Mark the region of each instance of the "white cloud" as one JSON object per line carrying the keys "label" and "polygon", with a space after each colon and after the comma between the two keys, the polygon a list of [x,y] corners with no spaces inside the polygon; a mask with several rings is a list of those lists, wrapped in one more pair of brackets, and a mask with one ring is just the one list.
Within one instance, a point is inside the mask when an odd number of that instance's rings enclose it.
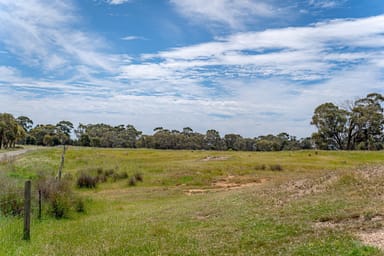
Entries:
{"label": "white cloud", "polygon": [[[164,51],[157,54],[143,55],[143,64],[128,65],[121,68],[120,79],[127,79],[139,84],[143,91],[155,91],[165,97],[172,96],[179,105],[175,105],[178,111],[171,109],[169,104],[164,110],[183,121],[182,109],[191,113],[198,110],[193,103],[198,104],[202,114],[194,119],[195,114],[191,114],[191,126],[203,130],[214,123],[216,127],[222,127],[222,132],[239,132],[248,136],[285,131],[295,135],[308,136],[312,130],[309,125],[314,108],[325,101],[331,101],[339,104],[349,100],[364,96],[370,92],[384,92],[384,84],[382,79],[384,36],[384,16],[369,17],[371,18],[335,20],[304,27],[273,29],[260,32],[239,33],[231,36],[220,38],[216,41]],[[204,82],[209,82],[212,86],[207,88]],[[208,100],[215,103],[211,109]],[[196,90],[198,87],[206,89]],[[186,95],[194,97],[189,99]]]}
{"label": "white cloud", "polygon": [[318,8],[323,8],[327,9],[330,8],[334,8],[342,5],[347,1],[345,0],[309,0],[308,4],[311,6]]}
{"label": "white cloud", "polygon": [[118,5],[123,4],[127,2],[129,2],[132,0],[107,0],[107,3],[114,5]]}
{"label": "white cloud", "polygon": [[[339,69],[347,68],[360,63],[378,63],[384,47],[384,15],[361,19],[334,20],[305,27],[294,27],[279,29],[272,29],[260,32],[252,32],[240,33],[219,39],[218,41],[178,48],[150,55],[143,55],[143,59],[147,61],[146,66],[138,65],[126,67],[133,74],[137,73],[132,69],[138,69],[139,74],[141,69],[150,66],[151,70],[156,69],[155,78],[165,77],[183,72],[200,72],[202,76],[209,74],[216,73],[223,75],[222,70],[226,70],[230,74],[242,73],[247,76],[274,76],[278,75],[285,76],[293,80],[309,80],[327,78]],[[151,63],[152,59],[156,59],[156,63]],[[151,80],[151,71],[147,77]],[[215,70],[218,65],[223,68]],[[159,57],[163,62],[158,63]]]}
{"label": "white cloud", "polygon": [[201,22],[203,23],[207,21],[227,25],[232,28],[242,28],[247,21],[254,20],[261,17],[276,17],[278,13],[277,8],[270,3],[270,1],[236,0],[212,0],[208,1],[202,0],[185,0],[181,1],[175,0],[170,0],[171,4],[175,7],[178,12],[195,22]]}
{"label": "white cloud", "polygon": [[128,41],[137,40],[146,40],[146,38],[139,36],[126,36],[120,39]]}
{"label": "white cloud", "polygon": [[0,0],[0,7],[0,40],[5,46],[8,51],[19,58],[25,64],[29,66],[41,67],[48,71],[68,68],[72,66],[76,63],[80,65],[86,65],[98,69],[111,71],[115,69],[115,64],[108,55],[102,52],[107,48],[107,44],[104,40],[97,36],[78,30],[76,26],[79,21],[76,14],[76,10],[70,1],[62,1],[56,0],[52,1],[44,0],[40,1],[36,0],[24,1]]}

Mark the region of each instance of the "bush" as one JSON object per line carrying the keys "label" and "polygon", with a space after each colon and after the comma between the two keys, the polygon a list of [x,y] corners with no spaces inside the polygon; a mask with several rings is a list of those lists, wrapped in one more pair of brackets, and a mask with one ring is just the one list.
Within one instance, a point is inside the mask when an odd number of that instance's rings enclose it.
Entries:
{"label": "bush", "polygon": [[52,178],[41,178],[38,182],[38,190],[40,190],[43,198],[48,204],[48,208],[47,210],[48,214],[56,218],[60,218],[67,217],[71,208],[73,199],[74,197],[71,190],[70,183],[66,180],[59,180]]}
{"label": "bush", "polygon": [[128,184],[130,185],[128,186],[135,186],[137,182],[137,181],[135,176],[132,176],[129,180]]}
{"label": "bush", "polygon": [[84,172],[82,172],[79,176],[77,180],[77,186],[80,188],[96,188],[97,183],[99,179],[97,178],[99,177],[93,177],[90,175]]}
{"label": "bush", "polygon": [[266,165],[264,164],[260,164],[262,165],[256,165],[254,169],[257,170],[266,170]]}
{"label": "bush", "polygon": [[105,176],[110,177],[114,175],[115,171],[112,169],[108,169],[110,170],[105,170],[104,172]]}
{"label": "bush", "polygon": [[283,169],[283,167],[279,164],[273,164],[275,165],[270,165],[270,170],[273,171],[282,171]]}
{"label": "bush", "polygon": [[128,177],[128,176],[127,172],[122,172],[120,173],[115,173],[112,175],[112,179],[115,183],[117,180],[123,179],[127,179]]}
{"label": "bush", "polygon": [[68,215],[71,205],[70,199],[64,194],[64,195],[57,193],[56,193],[50,197],[50,206],[48,212],[54,217],[58,219],[65,217]]}
{"label": "bush", "polygon": [[137,181],[143,182],[143,177],[142,173],[138,172],[137,173],[136,172],[134,176]]}
{"label": "bush", "polygon": [[74,203],[74,207],[75,211],[80,213],[85,212],[85,205],[84,201],[80,198],[76,198],[78,199],[75,199]]}
{"label": "bush", "polygon": [[105,183],[107,180],[107,176],[104,174],[99,174],[96,178],[97,182]]}

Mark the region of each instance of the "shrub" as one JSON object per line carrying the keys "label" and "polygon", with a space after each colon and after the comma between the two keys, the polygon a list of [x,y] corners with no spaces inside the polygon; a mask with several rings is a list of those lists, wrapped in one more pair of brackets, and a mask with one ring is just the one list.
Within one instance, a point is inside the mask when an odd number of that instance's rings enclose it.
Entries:
{"label": "shrub", "polygon": [[54,217],[58,219],[62,218],[67,216],[69,212],[71,204],[69,199],[66,195],[58,194],[60,193],[56,193],[50,197],[50,206],[48,212]]}
{"label": "shrub", "polygon": [[80,188],[95,188],[97,184],[98,180],[98,177],[93,177],[90,175],[84,172],[82,172],[79,176],[77,180],[77,186]]}
{"label": "shrub", "polygon": [[257,165],[255,166],[255,170],[266,170],[266,165],[264,164],[260,164],[262,165]]}
{"label": "shrub", "polygon": [[96,178],[97,182],[105,183],[107,180],[107,176],[104,174],[99,174]]}
{"label": "shrub", "polygon": [[104,172],[105,176],[110,177],[114,175],[115,171],[112,169],[108,169],[110,170],[105,170]]}
{"label": "shrub", "polygon": [[70,183],[66,180],[59,180],[52,178],[46,178],[42,177],[38,182],[38,190],[41,190],[42,198],[48,203],[48,207],[47,212],[52,216],[59,219],[67,216],[70,210],[72,203],[73,195],[71,190]]}
{"label": "shrub", "polygon": [[283,169],[283,167],[279,164],[272,164],[274,165],[270,165],[270,170],[273,171],[282,171]]}
{"label": "shrub", "polygon": [[97,175],[99,175],[103,174],[103,168],[101,167],[99,167],[96,169]]}
{"label": "shrub", "polygon": [[134,176],[137,181],[143,182],[143,177],[142,173],[138,172],[137,173],[136,172]]}
{"label": "shrub", "polygon": [[128,184],[130,185],[128,186],[135,186],[137,182],[137,181],[135,176],[132,176],[129,180]]}
{"label": "shrub", "polygon": [[84,201],[80,198],[78,198],[74,200],[74,207],[75,211],[80,213],[85,212],[85,205]]}
{"label": "shrub", "polygon": [[119,175],[119,179],[127,179],[128,177],[128,176],[127,172],[123,172],[119,173],[118,177]]}

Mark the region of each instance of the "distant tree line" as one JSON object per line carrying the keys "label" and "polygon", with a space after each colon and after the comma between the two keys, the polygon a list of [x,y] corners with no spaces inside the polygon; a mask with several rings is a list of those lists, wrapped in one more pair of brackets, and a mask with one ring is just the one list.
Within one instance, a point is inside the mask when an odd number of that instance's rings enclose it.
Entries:
{"label": "distant tree line", "polygon": [[34,145],[53,146],[66,144],[91,147],[126,148],[182,149],[199,150],[224,150],[247,151],[274,151],[308,149],[315,148],[327,150],[380,150],[384,148],[384,135],[383,131],[384,121],[382,105],[384,98],[381,94],[373,93],[351,103],[347,107],[342,108],[332,103],[323,103],[315,109],[311,124],[317,127],[317,132],[313,133],[311,137],[299,139],[284,132],[276,135],[265,135],[252,138],[245,138],[238,134],[226,134],[222,137],[217,130],[212,129],[208,130],[204,134],[194,131],[189,127],[184,127],[182,131],[165,129],[161,127],[154,128],[152,135],[146,135],[131,125],[123,125],[113,126],[106,124],[79,124],[77,128],[69,121],[61,121],[56,124],[39,124],[33,127],[33,121],[24,115],[16,118],[7,113],[0,114],[0,146],[5,148],[14,147],[16,143]]}
{"label": "distant tree line", "polygon": [[[33,127],[33,121],[29,118],[25,116],[15,118],[10,114],[4,113],[0,115],[0,144],[4,147],[14,147],[16,143],[30,145],[53,146],[66,144],[79,146],[94,147],[119,148],[143,148],[166,149],[216,150],[255,151],[274,151],[287,150],[308,149],[313,147],[310,138],[303,139],[299,139],[286,133],[281,133],[277,135],[271,135],[261,136],[254,138],[244,138],[238,134],[227,134],[221,137],[218,131],[213,129],[207,131],[203,134],[194,131],[189,127],[185,127],[182,131],[165,129],[162,127],[155,127],[153,135],[145,135],[132,125],[123,125],[113,126],[106,124],[79,124],[76,129],[70,121],[61,121],[55,125],[51,124],[39,124]],[[70,138],[73,133],[76,138]]]}

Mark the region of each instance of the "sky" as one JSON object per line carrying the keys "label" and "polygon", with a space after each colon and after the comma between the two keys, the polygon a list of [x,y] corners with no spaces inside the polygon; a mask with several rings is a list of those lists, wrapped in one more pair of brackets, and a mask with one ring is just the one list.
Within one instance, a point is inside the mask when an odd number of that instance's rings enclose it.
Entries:
{"label": "sky", "polygon": [[371,92],[384,93],[384,0],[374,0],[197,0],[0,0],[0,112],[12,113],[16,117],[22,115],[30,117],[37,124],[54,124],[62,120],[69,120],[76,126],[81,123],[131,124],[146,134],[152,134],[155,127],[180,130],[184,127],[190,127],[195,131],[204,133],[209,129],[217,129],[221,135],[235,133],[248,137],[284,132],[300,137],[310,136],[316,129],[309,124],[315,108],[322,103],[331,102],[341,106]]}

